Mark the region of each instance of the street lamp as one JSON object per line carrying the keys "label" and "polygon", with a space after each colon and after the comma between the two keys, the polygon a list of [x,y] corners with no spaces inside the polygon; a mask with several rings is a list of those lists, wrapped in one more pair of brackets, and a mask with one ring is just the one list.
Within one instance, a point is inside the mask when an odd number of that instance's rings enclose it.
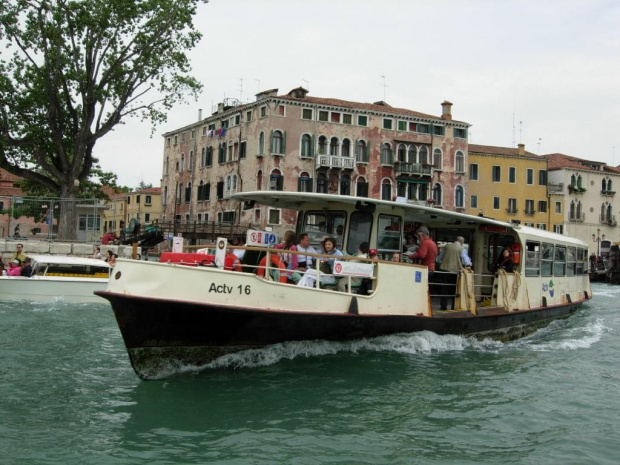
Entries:
{"label": "street lamp", "polygon": [[600,233],[601,231],[599,227],[597,230],[596,236],[593,232],[592,237],[593,242],[597,243],[597,257],[600,256],[600,252],[601,242],[603,240],[605,240],[605,236],[603,233],[602,237]]}

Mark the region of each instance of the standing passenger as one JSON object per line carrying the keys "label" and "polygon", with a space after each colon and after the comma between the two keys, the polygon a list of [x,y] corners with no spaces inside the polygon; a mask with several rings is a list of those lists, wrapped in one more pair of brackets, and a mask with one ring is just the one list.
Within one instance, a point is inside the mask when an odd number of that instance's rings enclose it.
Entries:
{"label": "standing passenger", "polygon": [[441,295],[440,300],[440,310],[447,310],[448,300],[452,309],[454,309],[454,301],[456,293],[456,285],[458,278],[458,274],[461,269],[461,259],[462,247],[458,239],[455,242],[446,244],[441,262],[439,266],[440,273],[436,273],[436,281],[441,286],[439,290]]}
{"label": "standing passenger", "polygon": [[414,253],[409,255],[408,258],[412,260],[418,259],[424,265],[428,267],[429,272],[435,272],[435,263],[438,251],[436,243],[430,238],[430,233],[427,227],[421,226],[417,229],[416,234],[419,239],[419,249]]}

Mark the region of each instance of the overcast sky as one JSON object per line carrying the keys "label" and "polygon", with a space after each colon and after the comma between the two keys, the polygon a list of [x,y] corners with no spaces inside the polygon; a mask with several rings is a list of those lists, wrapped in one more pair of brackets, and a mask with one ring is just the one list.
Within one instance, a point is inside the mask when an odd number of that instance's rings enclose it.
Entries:
{"label": "overcast sky", "polygon": [[173,108],[167,123],[157,127],[152,139],[150,125],[132,119],[96,144],[95,151],[104,169],[118,173],[119,184],[135,187],[142,181],[160,186],[164,133],[197,121],[199,108],[203,108],[203,117],[211,115],[213,106],[228,96],[249,103],[257,92],[277,87],[281,94],[301,85],[309,90],[311,96],[337,98],[361,102],[387,101],[390,105],[440,116],[442,100],[451,100],[453,119],[470,123],[470,143],[511,147],[520,142],[526,144],[526,150],[540,154],[557,152],[616,165],[620,163],[620,2],[614,0],[538,0],[534,1],[488,0],[258,0],[213,0],[199,8],[195,23],[204,35],[200,46],[190,53],[195,75],[205,85],[200,100]]}

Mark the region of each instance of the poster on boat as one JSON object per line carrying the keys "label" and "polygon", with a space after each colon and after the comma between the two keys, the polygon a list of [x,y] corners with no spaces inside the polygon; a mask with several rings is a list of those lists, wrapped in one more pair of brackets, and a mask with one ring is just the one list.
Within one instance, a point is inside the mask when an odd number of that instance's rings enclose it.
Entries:
{"label": "poster on boat", "polygon": [[334,265],[333,274],[337,276],[344,276],[361,277],[372,278],[374,270],[374,265],[369,263],[364,263],[341,261],[335,261]]}
{"label": "poster on boat", "polygon": [[262,231],[254,230],[248,230],[246,237],[246,246],[272,246],[277,244],[277,235],[274,233]]}

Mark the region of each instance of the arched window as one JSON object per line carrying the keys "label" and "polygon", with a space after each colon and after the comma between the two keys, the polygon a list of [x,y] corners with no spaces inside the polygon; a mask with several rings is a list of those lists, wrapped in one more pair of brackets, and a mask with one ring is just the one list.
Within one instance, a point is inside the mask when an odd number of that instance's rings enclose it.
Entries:
{"label": "arched window", "polygon": [[417,147],[414,145],[410,145],[408,148],[408,163],[412,164],[416,164],[417,162]]}
{"label": "arched window", "polygon": [[442,153],[441,149],[437,148],[435,148],[433,154],[433,163],[432,163],[435,169],[440,170],[442,169],[443,162],[442,159]]}
{"label": "arched window", "polygon": [[234,174],[232,176],[232,184],[231,188],[235,193],[237,189],[237,176],[238,175]]}
{"label": "arched window", "polygon": [[262,182],[263,174],[262,170],[259,170],[257,174],[257,189],[258,191],[262,190]]}
{"label": "arched window", "polygon": [[397,158],[399,162],[403,163],[407,163],[407,153],[406,148],[404,144],[399,144],[397,150]]}
{"label": "arched window", "polygon": [[187,185],[185,192],[185,202],[188,203],[191,201],[191,191],[192,185],[190,181]]}
{"label": "arched window", "polygon": [[169,157],[166,157],[165,164],[165,174],[168,175],[169,173]]}
{"label": "arched window", "polygon": [[368,183],[364,177],[363,176],[359,176],[356,180],[356,196],[359,197],[363,197],[367,198],[369,189],[368,188]]}
{"label": "arched window", "polygon": [[183,172],[184,170],[185,161],[185,157],[183,153],[181,156],[180,165],[180,171]]}
{"label": "arched window", "polygon": [[464,190],[462,186],[461,185],[457,185],[455,189],[455,207],[458,208],[463,208],[464,206]]}
{"label": "arched window", "polygon": [[346,175],[341,177],[340,184],[340,195],[351,195],[351,181],[350,176]]}
{"label": "arched window", "polygon": [[363,140],[358,140],[356,146],[356,152],[357,162],[368,163],[369,159],[366,142]]}
{"label": "arched window", "polygon": [[351,155],[351,143],[350,139],[345,138],[342,142],[341,155],[344,157],[350,157]]}
{"label": "arched window", "polygon": [[303,172],[299,174],[298,183],[298,192],[312,192],[312,179],[308,173],[307,172]]}
{"label": "arched window", "polygon": [[428,163],[428,148],[424,146],[421,146],[419,150],[419,163],[424,164]]}
{"label": "arched window", "polygon": [[307,134],[303,134],[301,140],[301,157],[312,157],[312,151],[311,142],[312,144],[311,136]]}
{"label": "arched window", "polygon": [[601,189],[602,191],[606,191],[607,189],[607,181],[608,180],[604,179],[602,181]]}
{"label": "arched window", "polygon": [[197,201],[200,201],[204,199],[203,194],[203,190],[204,186],[203,181],[200,181],[197,191]]}
{"label": "arched window", "polygon": [[459,151],[456,152],[455,157],[455,172],[463,173],[465,171],[464,164],[464,156],[463,152],[459,150]]}
{"label": "arched window", "polygon": [[202,167],[206,166],[206,149],[204,146],[201,151],[201,156],[200,165],[201,169]]}
{"label": "arched window", "polygon": [[283,177],[279,169],[274,169],[271,173],[270,177],[269,186],[269,190],[283,191]]}
{"label": "arched window", "polygon": [[440,184],[439,183],[435,183],[433,187],[432,196],[433,200],[436,205],[442,205],[442,188]]}
{"label": "arched window", "polygon": [[166,186],[165,185],[164,190],[162,202],[163,205],[167,205],[168,187]]}
{"label": "arched window", "polygon": [[428,186],[429,185],[425,183],[423,184],[419,184],[418,193],[418,199],[424,201],[426,201],[429,197]]}
{"label": "arched window", "polygon": [[582,206],[581,201],[577,201],[576,208],[576,218],[577,220],[581,220],[582,212]]}
{"label": "arched window", "polygon": [[283,134],[280,130],[275,130],[272,134],[272,140],[271,153],[278,154],[283,154],[284,152]]}
{"label": "arched window", "polygon": [[327,139],[325,136],[321,136],[319,137],[318,148],[318,153],[322,155],[325,155],[327,152]]}
{"label": "arched window", "polygon": [[392,198],[392,185],[391,180],[386,178],[382,180],[381,199],[384,200],[391,200]]}
{"label": "arched window", "polygon": [[264,155],[265,137],[264,132],[261,132],[259,136],[258,150],[258,154],[260,155]]}
{"label": "arched window", "polygon": [[188,170],[192,171],[194,164],[194,152],[192,151],[190,151],[189,158],[189,163]]}
{"label": "arched window", "polygon": [[334,137],[332,137],[330,141],[330,155],[335,156],[339,155],[339,142],[338,138]]}
{"label": "arched window", "polygon": [[391,145],[387,142],[386,142],[382,144],[381,155],[381,163],[383,164],[392,165],[393,163],[393,154]]}
{"label": "arched window", "polygon": [[317,183],[316,192],[319,193],[327,193],[328,191],[328,183],[326,175],[324,173],[321,173],[317,174]]}

